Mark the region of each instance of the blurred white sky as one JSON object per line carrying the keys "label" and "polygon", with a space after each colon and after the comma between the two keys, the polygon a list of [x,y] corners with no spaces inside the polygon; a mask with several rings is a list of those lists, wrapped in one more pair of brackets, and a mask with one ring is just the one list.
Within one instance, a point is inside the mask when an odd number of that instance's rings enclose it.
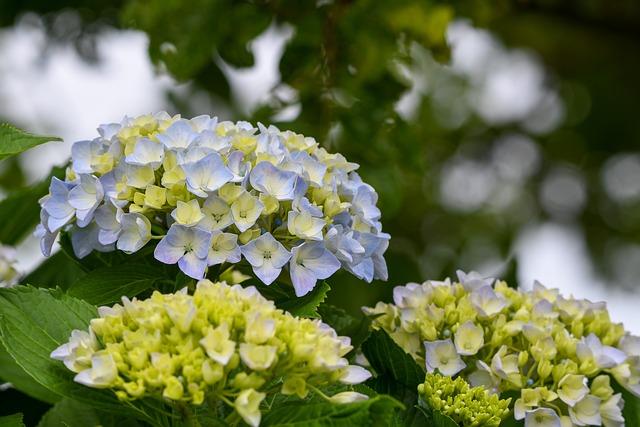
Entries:
{"label": "blurred white sky", "polygon": [[[173,79],[156,75],[148,59],[146,36],[142,33],[127,31],[107,31],[99,38],[97,47],[100,65],[86,65],[71,47],[60,47],[44,60],[40,58],[41,48],[47,40],[39,27],[21,25],[0,32],[0,104],[8,108],[3,113],[12,123],[30,132],[57,135],[66,141],[62,144],[51,143],[30,152],[21,159],[34,180],[45,177],[52,165],[63,163],[69,158],[71,142],[97,137],[96,128],[99,124],[120,121],[124,115],[132,116],[168,109],[164,90],[177,87]],[[542,129],[561,115],[559,104],[546,102],[555,94],[543,91],[541,65],[533,56],[520,52],[507,52],[484,32],[475,31],[466,24],[458,23],[457,30],[450,36],[454,44],[452,69],[456,72],[470,74],[475,70],[484,69],[487,79],[478,82],[469,105],[489,122],[502,123],[533,116],[538,105],[555,105],[556,110],[536,122],[525,122],[524,127],[533,132]],[[530,228],[521,235],[517,244],[520,283],[527,288],[536,279],[547,286],[560,288],[563,294],[607,303],[613,320],[624,322],[627,329],[640,335],[640,324],[634,311],[640,304],[640,295],[609,287],[595,277],[580,230],[566,226],[549,223]],[[256,54],[256,68],[249,70],[235,70],[227,67],[226,74],[234,76],[236,95],[246,103],[255,104],[278,81],[277,58],[291,29],[272,29],[269,34],[251,44]],[[26,270],[40,260],[37,240],[31,238],[18,249],[19,268]],[[501,66],[488,62],[486,56],[491,52],[503,52]],[[426,83],[415,90],[427,92]],[[201,111],[214,116],[216,111]],[[247,84],[251,84],[251,90],[246,92]]]}

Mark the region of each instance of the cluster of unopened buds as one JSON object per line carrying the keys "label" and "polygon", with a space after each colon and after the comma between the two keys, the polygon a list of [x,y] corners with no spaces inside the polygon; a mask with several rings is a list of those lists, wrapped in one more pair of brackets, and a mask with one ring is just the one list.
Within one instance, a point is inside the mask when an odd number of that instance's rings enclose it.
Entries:
{"label": "cluster of unopened buds", "polygon": [[159,240],[154,253],[156,259],[167,264],[177,264],[187,276],[202,279],[211,265],[241,262],[242,256],[250,264],[256,276],[269,285],[286,269],[298,296],[308,293],[319,279],[328,278],[341,267],[369,282],[375,278],[387,280],[387,268],[383,255],[388,246],[389,235],[382,232],[376,192],[371,186],[363,182],[355,171],[359,167],[339,154],[330,154],[312,138],[259,124],[257,128],[246,122],[218,122],[217,118],[202,115],[189,120],[159,112],[156,116],[125,117],[121,123],[104,125],[97,128],[100,136],[92,140],[76,142],[72,148],[72,160],[64,181],[53,177],[49,194],[41,200],[41,223],[36,232],[44,254],[49,256],[55,238],[61,230],[69,233],[76,257],[82,258],[94,250],[136,252],[153,240]]}
{"label": "cluster of unopened buds", "polygon": [[497,394],[491,394],[482,386],[471,388],[467,382],[461,377],[453,378],[436,373],[436,374],[427,373],[424,383],[418,385],[418,392],[421,398],[421,404],[425,404],[431,410],[436,410],[452,419],[461,427],[498,427],[501,422],[509,413],[509,404],[511,399],[500,399]]}
{"label": "cluster of unopened buds", "polygon": [[88,331],[74,330],[69,341],[52,352],[51,357],[63,361],[67,368],[76,373],[75,381],[90,387],[112,389],[121,400],[126,401],[151,397],[173,402],[185,402],[192,405],[208,405],[213,412],[220,401],[232,410],[231,417],[236,413],[249,425],[256,426],[261,422],[261,406],[267,397],[279,393],[304,399],[310,391],[334,403],[343,403],[366,400],[368,396],[352,391],[344,391],[328,397],[320,388],[336,383],[351,385],[361,383],[372,375],[364,368],[350,364],[344,357],[352,348],[349,337],[337,336],[334,330],[320,321],[295,317],[278,309],[254,288],[202,280],[191,297],[185,290],[170,294],[154,293],[149,299],[141,300],[122,298],[123,304],[98,309],[101,317],[91,320]]}
{"label": "cluster of unopened buds", "polygon": [[428,373],[438,372],[446,376],[463,378],[473,387],[481,386],[493,393],[515,392],[519,395],[513,406],[515,420],[525,420],[525,427],[554,426],[595,426],[618,427],[624,425],[622,394],[613,392],[611,377],[635,396],[640,397],[640,338],[625,332],[622,325],[611,322],[605,304],[561,297],[557,289],[547,289],[538,283],[528,292],[512,289],[504,282],[481,278],[480,274],[458,272],[459,282],[452,282],[448,279],[442,282],[428,281],[422,284],[412,283],[394,289],[394,304],[379,303],[373,308],[364,308],[365,313],[376,315],[373,321],[375,327],[384,329],[406,351],[425,367]]}

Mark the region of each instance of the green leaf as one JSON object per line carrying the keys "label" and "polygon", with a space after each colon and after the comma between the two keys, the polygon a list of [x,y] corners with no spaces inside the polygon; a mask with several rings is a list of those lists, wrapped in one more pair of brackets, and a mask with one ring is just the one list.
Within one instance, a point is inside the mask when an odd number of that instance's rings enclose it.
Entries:
{"label": "green leaf", "polygon": [[102,424],[94,409],[86,405],[80,403],[76,401],[64,398],[60,401],[45,414],[36,427],[58,427],[62,426],[69,427],[88,427],[99,426]]}
{"label": "green leaf", "polygon": [[325,299],[327,293],[330,289],[329,285],[323,281],[315,286],[309,293],[301,297],[294,297],[285,302],[281,303],[278,307],[289,312],[295,316],[313,318],[319,318],[320,316],[317,311],[318,307]]}
{"label": "green leaf", "polygon": [[433,411],[432,414],[432,418],[434,422],[434,426],[437,427],[458,427],[458,424],[452,419],[448,416],[444,414],[443,414],[439,411]]}
{"label": "green leaf", "polygon": [[400,411],[397,416],[400,420],[401,424],[407,427],[424,427],[425,417],[417,407],[418,399],[417,389],[410,389],[399,383],[388,374],[370,378],[365,384],[370,387],[378,393],[392,396],[404,404],[405,409]]}
{"label": "green leaf", "polygon": [[6,198],[0,202],[0,243],[8,245],[15,245],[29,232],[33,231],[40,220],[40,207],[38,203],[39,199],[48,193],[51,179],[55,176],[59,178],[64,177],[64,168],[54,168],[47,179],[31,187],[25,188],[12,193]]}
{"label": "green leaf", "polygon": [[81,277],[85,274],[84,270],[67,256],[64,252],[60,251],[47,258],[34,270],[19,281],[23,284],[29,284],[36,287],[53,288],[59,286],[61,289],[66,290]]}
{"label": "green leaf", "polygon": [[105,267],[112,267],[123,264],[141,264],[157,266],[162,269],[165,265],[154,259],[152,255],[158,242],[150,242],[138,251],[132,254],[127,254],[121,251],[117,250],[109,252],[102,252],[94,251],[82,259],[77,258],[74,253],[70,233],[64,232],[60,234],[59,242],[61,249],[70,259],[85,271],[90,271]]}
{"label": "green leaf", "polygon": [[340,335],[345,335],[347,330],[352,329],[358,322],[354,317],[350,315],[343,309],[330,304],[323,304],[318,307],[318,313],[321,317],[324,323],[328,324]]}
{"label": "green leaf", "polygon": [[145,265],[135,264],[124,264],[114,267],[104,267],[91,271],[76,281],[68,290],[68,295],[73,297],[82,299],[94,305],[107,305],[120,301],[122,296],[133,297],[152,287],[157,280],[168,279],[162,270]]}
{"label": "green leaf", "polygon": [[138,421],[131,418],[127,418],[113,413],[108,413],[101,411],[97,410],[96,413],[98,416],[102,427],[141,427],[148,426],[148,424],[142,424]]}
{"label": "green leaf", "polygon": [[11,356],[0,342],[0,377],[3,381],[12,383],[14,388],[29,396],[42,401],[52,404],[60,400],[60,396],[52,392],[34,380]]}
{"label": "green leaf", "polygon": [[5,123],[0,124],[0,161],[12,156],[20,153],[38,145],[51,141],[63,141],[60,138],[51,136],[41,136],[30,134]]}
{"label": "green leaf", "polygon": [[345,357],[349,358],[354,354],[363,342],[370,336],[371,332],[370,328],[371,319],[363,314],[359,320],[347,314],[346,311],[333,305],[321,304],[318,308],[318,313],[324,322],[328,324],[335,329],[338,335],[347,336],[351,337],[351,345],[355,348]]}
{"label": "green leaf", "polygon": [[67,341],[73,329],[87,329],[90,319],[97,317],[97,308],[83,301],[66,296],[59,288],[54,290],[22,286],[0,289],[0,339],[16,362],[39,383],[53,392],[103,410],[143,419],[152,417],[131,405],[125,405],[118,400],[113,392],[106,390],[100,390],[83,386],[73,381],[74,373],[70,371],[60,362],[49,357],[52,351]]}
{"label": "green leaf", "polygon": [[19,414],[15,414],[8,416],[0,417],[0,427],[25,427],[25,426],[22,420],[23,420],[23,414],[21,413],[17,413]]}
{"label": "green leaf", "polygon": [[[423,414],[427,421],[427,425],[430,427],[459,427],[458,423],[448,416],[444,414],[439,411],[426,408],[422,406],[416,405],[416,409]],[[421,424],[424,425],[424,419]]]}
{"label": "green leaf", "polygon": [[500,427],[524,427],[524,419],[518,420],[516,420],[513,416],[509,416],[500,423]]}
{"label": "green leaf", "polygon": [[267,412],[261,423],[262,426],[295,427],[311,427],[330,426],[334,427],[369,426],[387,426],[396,408],[400,408],[401,404],[389,396],[377,396],[366,401],[346,404],[335,404],[327,402],[319,403],[308,403],[303,405],[299,403],[283,404]]}
{"label": "green leaf", "polygon": [[362,350],[377,375],[365,383],[379,393],[389,394],[400,400],[405,405],[406,410],[401,411],[400,415],[405,426],[419,426],[424,424],[424,418],[416,408],[418,402],[417,385],[424,382],[426,373],[415,361],[412,356],[408,354],[392,340],[390,336],[383,330],[374,330],[369,337],[362,345]]}
{"label": "green leaf", "polygon": [[277,281],[268,286],[258,280],[248,280],[243,282],[243,286],[250,285],[255,286],[264,297],[273,301],[279,309],[285,310],[296,316],[312,318],[321,318],[317,311],[319,306],[325,299],[327,292],[331,289],[325,281],[319,283],[307,294],[302,297],[296,297],[293,285],[281,283]]}
{"label": "green leaf", "polygon": [[397,344],[392,339],[384,330],[380,329],[372,332],[370,337],[363,343],[362,348],[363,352],[378,375],[383,375],[388,374],[399,383],[412,390],[416,390],[418,385],[424,382],[426,374],[425,370],[416,363],[412,356],[407,353]]}
{"label": "green leaf", "polygon": [[625,420],[625,425],[630,426],[640,426],[640,399],[621,386],[615,379],[611,378],[611,384],[616,393],[622,393],[622,397],[624,400],[624,407],[622,411],[622,414]]}

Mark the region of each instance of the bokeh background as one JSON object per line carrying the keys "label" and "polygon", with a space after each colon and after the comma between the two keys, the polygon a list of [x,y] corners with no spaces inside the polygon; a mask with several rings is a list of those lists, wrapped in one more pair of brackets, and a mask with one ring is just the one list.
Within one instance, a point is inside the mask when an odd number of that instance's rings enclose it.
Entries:
{"label": "bokeh background", "polygon": [[[390,299],[393,286],[455,276],[456,269],[473,270],[529,288],[535,279],[566,294],[608,302],[613,319],[640,334],[640,322],[635,314],[640,301],[640,3],[634,0],[418,1],[330,0],[306,1],[151,0],[0,0],[0,119],[33,133],[61,136],[66,143],[51,143],[0,165],[0,190],[4,195],[46,177],[52,165],[65,164],[73,141],[94,138],[98,124],[120,121],[122,117],[164,110],[187,117],[208,113],[222,119],[269,123],[310,136],[362,166],[358,173],[378,190],[384,230],[393,237],[387,255],[389,282],[366,284],[345,273],[330,278],[330,301],[356,314],[361,306]],[[41,260],[36,240],[27,237],[18,247],[18,267],[27,272]]]}

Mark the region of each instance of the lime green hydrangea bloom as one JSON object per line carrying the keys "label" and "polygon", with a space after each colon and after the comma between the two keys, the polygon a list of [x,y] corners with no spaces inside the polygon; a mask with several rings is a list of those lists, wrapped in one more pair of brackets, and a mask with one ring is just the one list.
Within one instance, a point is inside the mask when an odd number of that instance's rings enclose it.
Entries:
{"label": "lime green hydrangea bloom", "polygon": [[387,280],[387,268],[383,255],[388,246],[390,236],[382,231],[380,210],[376,207],[378,196],[373,187],[363,182],[357,173],[358,165],[347,161],[342,155],[329,153],[312,138],[260,124],[256,127],[246,122],[218,121],[217,117],[201,116],[188,119],[163,113],[126,118],[121,122],[99,126],[97,139],[74,142],[65,180],[52,179],[49,194],[41,199],[41,222],[36,231],[43,253],[48,256],[55,238],[61,231],[69,232],[76,257],[81,258],[95,250],[104,252],[117,250],[132,254],[154,240],[159,240],[154,252],[155,259],[166,264],[176,264],[188,276],[202,280],[210,266],[247,260],[258,278],[269,286],[283,270],[288,271],[298,297],[308,293],[319,279],[325,279],[341,268],[370,283],[374,278]]}
{"label": "lime green hydrangea bloom", "polygon": [[[213,408],[220,401],[235,409],[245,422],[254,426],[260,423],[260,404],[269,394],[280,393],[304,398],[312,390],[331,401],[331,397],[323,395],[318,388],[334,383],[357,384],[367,379],[371,374],[362,367],[350,365],[344,357],[352,348],[348,337],[337,336],[334,330],[319,320],[299,318],[275,308],[273,302],[262,297],[254,287],[233,286],[204,280],[199,282],[193,296],[181,291],[171,294],[154,293],[148,300],[123,299],[123,304],[99,309],[100,317],[92,320],[88,331],[73,331],[69,341],[51,353],[52,358],[62,360],[69,369],[77,373],[74,380],[90,387],[111,389],[123,401],[152,397],[175,402],[187,402],[196,406],[208,402]],[[343,392],[336,401],[356,401],[367,397],[355,392]]]}
{"label": "lime green hydrangea bloom", "polygon": [[491,394],[482,386],[471,388],[467,382],[460,377],[453,379],[448,376],[427,373],[425,383],[418,385],[418,392],[421,398],[421,402],[427,405],[430,409],[438,411],[450,417],[461,427],[497,427],[500,423],[509,413],[509,404],[512,399],[501,399],[495,394]]}
{"label": "lime green hydrangea bloom", "polygon": [[636,396],[640,397],[640,339],[625,332],[622,324],[611,322],[605,304],[560,296],[558,289],[548,289],[536,282],[530,292],[511,288],[505,282],[482,278],[478,273],[459,273],[459,281],[428,281],[422,284],[412,283],[394,288],[394,304],[379,303],[374,307],[362,308],[366,314],[373,315],[373,327],[383,329],[408,353],[430,373],[439,372],[452,377],[458,376],[468,381],[472,387],[482,386],[492,393],[515,392],[520,396],[513,403],[514,418],[525,420],[525,426],[620,426],[625,423],[621,413],[624,403],[621,394],[615,394],[608,381],[611,377]]}

